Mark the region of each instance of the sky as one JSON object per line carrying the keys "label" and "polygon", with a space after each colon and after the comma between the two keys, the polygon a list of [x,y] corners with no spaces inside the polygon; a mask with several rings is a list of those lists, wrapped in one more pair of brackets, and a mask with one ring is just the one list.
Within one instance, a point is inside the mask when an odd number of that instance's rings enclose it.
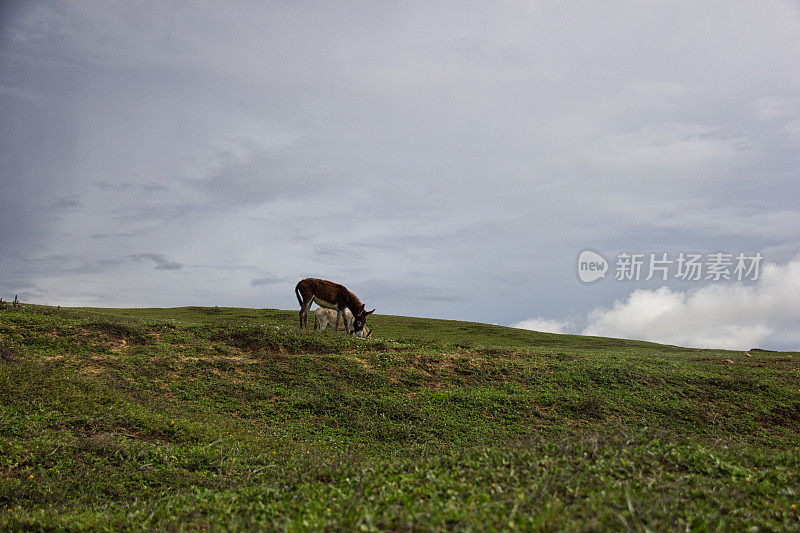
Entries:
{"label": "sky", "polygon": [[[547,331],[634,338],[696,347],[800,349],[800,4],[793,2],[527,2],[209,2],[35,1],[3,2],[0,15],[0,297],[50,305],[120,307],[224,306],[299,309],[293,289],[298,280],[311,275],[343,283],[378,313],[478,321]],[[675,260],[682,253],[701,253],[707,269],[711,253],[762,255],[758,277],[682,280],[671,270],[666,278],[616,279],[621,253]],[[590,249],[609,262],[606,276],[588,284],[579,279],[577,258]]]}

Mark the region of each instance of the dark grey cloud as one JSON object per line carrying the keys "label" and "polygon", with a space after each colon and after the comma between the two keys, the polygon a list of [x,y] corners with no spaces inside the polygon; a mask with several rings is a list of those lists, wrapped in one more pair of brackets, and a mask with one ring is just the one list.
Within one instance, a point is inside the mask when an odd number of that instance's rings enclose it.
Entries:
{"label": "dark grey cloud", "polygon": [[143,183],[123,182],[111,182],[103,180],[94,183],[93,185],[99,189],[106,192],[127,192],[136,190],[140,190],[146,193],[151,193],[155,192],[168,191],[170,188],[163,184],[151,181],[147,181]]}
{"label": "dark grey cloud", "polygon": [[122,240],[128,239],[132,237],[141,236],[145,235],[149,231],[146,229],[141,229],[136,231],[120,232],[99,233],[91,234],[90,237],[92,239],[99,239]]}
{"label": "dark grey cloud", "polygon": [[129,256],[133,261],[141,263],[142,262],[154,262],[156,270],[178,270],[184,266],[180,263],[169,260],[164,256],[160,254],[148,253],[140,253],[138,254],[133,254]]}
{"label": "dark grey cloud", "polygon": [[59,198],[51,202],[49,206],[54,209],[69,209],[82,207],[83,205],[79,198],[74,196],[66,197]]}

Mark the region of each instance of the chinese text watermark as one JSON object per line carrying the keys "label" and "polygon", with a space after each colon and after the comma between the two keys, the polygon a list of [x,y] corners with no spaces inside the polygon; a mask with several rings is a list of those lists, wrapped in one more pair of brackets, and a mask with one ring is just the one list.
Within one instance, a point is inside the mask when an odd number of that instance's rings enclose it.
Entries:
{"label": "chinese text watermark", "polygon": [[[614,264],[614,279],[621,281],[677,280],[688,281],[720,281],[724,280],[747,281],[756,281],[759,277],[761,264],[763,257],[760,253],[750,254],[742,253],[734,254],[718,252],[706,254],[686,252],[672,253],[619,253]],[[592,250],[584,250],[579,254],[577,266],[579,279],[585,283],[591,283],[605,277],[606,273],[609,269],[609,262],[600,254]]]}

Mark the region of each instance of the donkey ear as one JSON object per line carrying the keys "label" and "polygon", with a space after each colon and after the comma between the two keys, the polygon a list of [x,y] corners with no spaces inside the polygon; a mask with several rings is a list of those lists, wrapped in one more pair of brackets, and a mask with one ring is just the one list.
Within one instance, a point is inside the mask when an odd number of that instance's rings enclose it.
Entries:
{"label": "donkey ear", "polygon": [[370,311],[365,313],[365,316],[367,316],[373,313],[374,313],[375,309],[374,309]]}

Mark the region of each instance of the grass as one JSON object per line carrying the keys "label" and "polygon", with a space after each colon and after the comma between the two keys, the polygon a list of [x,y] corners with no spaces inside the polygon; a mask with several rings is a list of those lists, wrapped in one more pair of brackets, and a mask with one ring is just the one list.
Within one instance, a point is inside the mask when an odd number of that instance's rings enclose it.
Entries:
{"label": "grass", "polygon": [[390,316],[371,316],[375,340],[354,339],[339,333],[299,332],[296,311],[220,308],[132,309],[64,309],[27,305],[24,310],[0,308],[0,530],[212,529],[323,530],[800,530],[800,366],[797,353],[695,350],[635,341],[538,333],[484,324]]}

